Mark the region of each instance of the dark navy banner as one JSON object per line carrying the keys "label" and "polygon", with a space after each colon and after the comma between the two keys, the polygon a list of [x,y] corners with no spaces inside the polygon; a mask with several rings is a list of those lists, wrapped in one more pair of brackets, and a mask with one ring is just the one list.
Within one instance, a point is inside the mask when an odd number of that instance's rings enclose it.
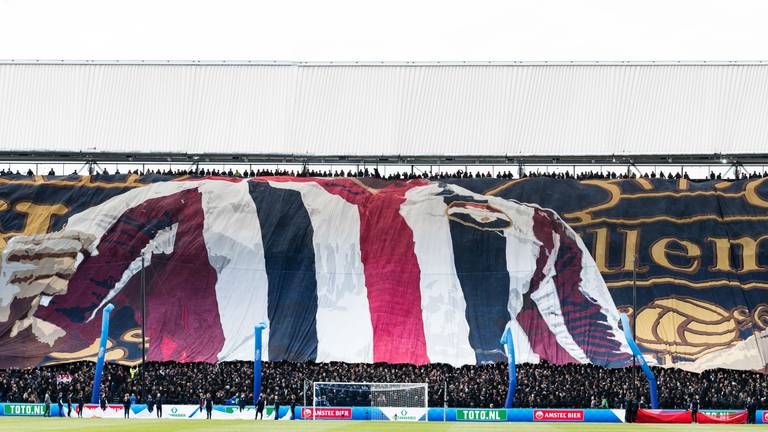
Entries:
{"label": "dark navy banner", "polygon": [[[589,363],[618,368],[631,362],[632,355],[619,324],[620,312],[637,321],[635,339],[650,363],[700,370],[717,367],[760,370],[768,360],[768,186],[765,179],[697,182],[654,179],[572,181],[545,178],[384,181],[375,179],[266,177],[252,179],[113,176],[93,177],[0,177],[0,367],[19,367],[96,358],[100,316],[107,303],[115,304],[105,358],[130,363],[141,357],[139,278],[143,268],[147,282],[147,355],[150,360],[205,361],[252,360],[254,327],[264,320],[264,358],[271,360],[474,364],[507,360],[500,338],[510,328],[516,362]],[[637,262],[637,306],[633,306],[633,269]]]}

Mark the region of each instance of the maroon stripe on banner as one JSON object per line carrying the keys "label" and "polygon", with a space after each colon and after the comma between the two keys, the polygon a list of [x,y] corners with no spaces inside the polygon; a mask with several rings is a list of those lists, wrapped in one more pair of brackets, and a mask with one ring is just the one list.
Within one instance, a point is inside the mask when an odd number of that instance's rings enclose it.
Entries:
{"label": "maroon stripe on banner", "polygon": [[[629,354],[622,352],[620,342],[616,340],[612,333],[607,318],[602,312],[600,304],[585,295],[581,289],[581,274],[583,263],[584,253],[571,233],[567,231],[565,224],[551,217],[551,226],[560,238],[560,248],[555,265],[556,274],[554,280],[558,295],[565,324],[572,337],[592,363],[610,367],[623,367],[631,358]],[[607,350],[597,345],[607,346]]]}
{"label": "maroon stripe on banner", "polygon": [[378,182],[374,179],[309,179],[293,178],[283,179],[276,177],[272,181],[315,181],[330,193],[337,195],[358,207],[360,218],[360,236],[361,254],[373,331],[373,361],[378,362],[423,364],[429,363],[421,308],[420,271],[414,247],[413,233],[400,213],[400,206],[405,200],[405,192],[426,182],[416,180],[404,182]]}
{"label": "maroon stripe on banner", "polygon": [[[48,307],[39,309],[37,315],[58,325],[68,332],[61,345],[55,346],[58,351],[78,350],[93,343],[99,335],[100,313],[87,324],[83,324],[120,279],[131,263],[140,256],[142,249],[163,229],[178,223],[173,252],[167,255],[155,254],[146,268],[146,297],[147,311],[146,328],[149,347],[147,353],[148,360],[202,361],[215,362],[224,342],[215,290],[216,272],[210,265],[202,232],[203,224],[203,213],[200,193],[194,188],[171,195],[148,200],[127,211],[106,232],[99,242],[97,255],[87,256],[80,265],[70,281],[68,294],[54,297]],[[109,337],[116,339],[124,336],[122,332],[134,329],[141,324],[140,276],[137,272],[111,301],[116,307]]]}
{"label": "maroon stripe on banner", "polygon": [[538,290],[544,277],[544,268],[551,254],[558,252],[553,250],[554,244],[551,220],[543,211],[535,209],[533,219],[533,229],[535,237],[542,243],[536,262],[536,269],[531,280],[530,287],[523,297],[523,306],[517,317],[517,320],[527,335],[533,351],[543,360],[556,364],[574,363],[576,361],[559,343],[541,314],[531,295]]}

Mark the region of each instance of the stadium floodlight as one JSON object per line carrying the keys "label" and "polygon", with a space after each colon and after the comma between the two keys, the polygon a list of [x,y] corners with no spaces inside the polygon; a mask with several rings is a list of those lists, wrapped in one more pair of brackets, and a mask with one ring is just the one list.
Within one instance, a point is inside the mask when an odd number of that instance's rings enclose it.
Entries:
{"label": "stadium floodlight", "polygon": [[355,382],[313,382],[313,400],[312,411],[303,413],[302,418],[320,419],[352,417],[352,408],[357,407],[370,407],[367,411],[369,420],[413,421],[428,421],[428,383],[377,383]]}

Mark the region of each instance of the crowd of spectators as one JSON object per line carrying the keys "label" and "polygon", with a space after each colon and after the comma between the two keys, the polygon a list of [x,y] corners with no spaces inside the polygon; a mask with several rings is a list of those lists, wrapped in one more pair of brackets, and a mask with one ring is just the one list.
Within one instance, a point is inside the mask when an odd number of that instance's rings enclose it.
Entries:
{"label": "crowd of spectators", "polygon": [[[283,404],[312,402],[312,382],[346,382],[429,383],[429,406],[478,407],[503,407],[507,389],[507,365],[503,363],[456,367],[444,364],[412,365],[378,363],[374,364],[266,362],[263,367],[262,394],[270,405],[276,399]],[[110,402],[117,402],[126,394],[136,395],[137,401],[142,402],[146,390],[153,395],[162,394],[166,404],[197,404],[202,395],[210,393],[215,404],[233,403],[239,397],[251,402],[253,395],[253,371],[251,362],[191,363],[147,362],[142,375],[140,368],[111,364],[106,365],[102,383],[102,391]],[[611,369],[582,364],[556,365],[543,363],[518,365],[515,407],[564,408],[620,408],[628,398],[637,398],[641,406],[648,406],[648,386],[644,375],[637,368]],[[751,399],[764,408],[768,402],[768,374],[757,372],[716,369],[697,374],[674,368],[655,368],[661,408],[687,408],[693,398],[697,398],[704,409],[743,409]],[[93,364],[87,361],[28,369],[0,370],[0,401],[25,402],[40,402],[48,393],[53,398],[89,399],[93,376]],[[326,393],[323,403],[329,401]]]}
{"label": "crowd of spectators", "polygon": [[[484,173],[459,170],[452,172],[396,172],[385,175],[381,174],[377,168],[370,169],[366,168],[356,171],[346,170],[309,170],[261,169],[257,170],[249,169],[240,170],[197,169],[179,169],[173,170],[169,168],[165,170],[159,169],[155,170],[149,169],[145,171],[133,170],[122,173],[118,170],[112,173],[105,169],[96,174],[103,176],[126,174],[132,174],[140,176],[148,176],[153,175],[176,177],[188,176],[195,177],[213,176],[220,177],[245,178],[266,176],[375,178],[393,180],[424,179],[434,180],[447,179],[490,178],[507,179],[535,177],[546,177],[556,179],[588,180],[595,179],[629,179],[638,178],[674,180],[685,179],[695,181],[720,180],[739,180],[768,177],[768,172],[761,173],[756,171],[750,173],[745,170],[736,170],[727,178],[718,173],[710,172],[709,177],[692,179],[687,172],[678,173],[659,171],[647,172],[639,175],[635,172],[591,171],[584,171],[574,175],[570,171],[556,172],[548,172],[532,171],[517,175],[512,171],[499,171],[493,174],[489,171]],[[24,177],[19,171],[0,169],[0,177]],[[34,173],[30,168],[25,175],[34,177]],[[55,177],[56,173],[52,168],[47,175]],[[78,172],[74,171],[71,176],[79,176]]]}

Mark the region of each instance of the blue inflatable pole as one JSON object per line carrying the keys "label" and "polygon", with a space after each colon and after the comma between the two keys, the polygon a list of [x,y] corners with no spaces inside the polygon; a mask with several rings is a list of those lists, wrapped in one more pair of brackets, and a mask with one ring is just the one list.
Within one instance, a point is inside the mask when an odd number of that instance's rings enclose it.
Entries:
{"label": "blue inflatable pole", "polygon": [[653,409],[658,409],[659,405],[658,401],[657,384],[655,376],[647,363],[633,337],[627,314],[621,314],[620,318],[627,343],[636,359],[639,363],[649,383],[651,403]]}
{"label": "blue inflatable pole", "polygon": [[111,312],[115,307],[110,303],[103,309],[102,316],[102,321],[99,348],[97,359],[92,391],[91,404],[99,404],[100,388],[102,375],[109,329],[109,317]]}
{"label": "blue inflatable pole", "polygon": [[260,394],[262,375],[262,334],[267,325],[263,320],[254,328],[255,350],[254,358],[253,401],[255,407]]}
{"label": "blue inflatable pole", "polygon": [[516,367],[514,343],[510,327],[508,325],[505,329],[500,342],[504,345],[508,359],[508,390],[505,402],[505,408],[513,408],[516,389]]}

